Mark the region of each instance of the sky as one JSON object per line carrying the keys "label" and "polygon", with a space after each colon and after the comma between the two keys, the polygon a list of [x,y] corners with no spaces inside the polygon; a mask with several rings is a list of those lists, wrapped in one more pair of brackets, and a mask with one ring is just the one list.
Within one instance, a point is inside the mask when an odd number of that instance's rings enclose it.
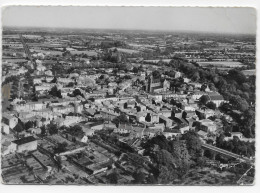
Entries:
{"label": "sky", "polygon": [[225,33],[248,34],[256,34],[256,11],[252,8],[211,8],[169,7],[93,7],[51,6],[10,6],[12,7],[7,7],[3,10],[2,21],[4,27],[36,27],[67,28],[110,29],[160,30],[164,31],[191,31],[206,32]]}

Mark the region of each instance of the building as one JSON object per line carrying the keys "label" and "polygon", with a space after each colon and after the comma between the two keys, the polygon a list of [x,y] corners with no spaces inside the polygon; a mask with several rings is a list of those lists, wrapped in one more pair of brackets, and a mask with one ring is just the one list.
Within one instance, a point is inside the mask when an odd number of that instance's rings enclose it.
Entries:
{"label": "building", "polygon": [[169,138],[173,139],[171,138],[180,137],[181,135],[181,134],[180,130],[176,129],[166,129],[163,131],[163,135],[168,139]]}
{"label": "building", "polygon": [[164,124],[166,128],[167,127],[171,127],[173,124],[173,120],[166,117],[162,115],[159,115],[159,122]]}
{"label": "building", "polygon": [[196,110],[196,113],[200,119],[206,119],[215,115],[216,114],[214,110],[205,108],[200,109]]}
{"label": "building", "polygon": [[113,133],[114,131],[114,133],[125,134],[129,134],[132,130],[132,126],[130,125],[125,124],[123,125],[124,124],[119,124],[118,128],[114,129]]}
{"label": "building", "polygon": [[10,127],[4,123],[2,123],[1,126],[1,132],[5,134],[9,134],[10,132]]}
{"label": "building", "polygon": [[154,93],[154,92],[158,93],[164,91],[164,92],[169,90],[170,86],[170,85],[169,81],[166,80],[166,78],[163,82],[160,77],[159,79],[154,79],[154,78],[151,74],[146,81],[145,89],[146,87],[146,92],[150,93]]}
{"label": "building", "polygon": [[27,136],[29,137],[25,137],[17,140],[12,141],[9,147],[10,152],[20,152],[29,151],[33,151],[37,149],[37,140],[32,136]]}
{"label": "building", "polygon": [[18,123],[18,118],[12,115],[5,113],[3,113],[2,116],[2,122],[6,125],[10,127],[12,130]]}
{"label": "building", "polygon": [[204,131],[207,132],[214,132],[218,129],[217,128],[216,124],[212,121],[208,119],[202,119],[204,120],[200,120],[198,121],[199,125],[199,129]]}
{"label": "building", "polygon": [[223,96],[216,92],[209,92],[208,94],[210,101],[212,101],[215,105],[216,103],[216,107],[219,107],[224,101],[224,100]]}

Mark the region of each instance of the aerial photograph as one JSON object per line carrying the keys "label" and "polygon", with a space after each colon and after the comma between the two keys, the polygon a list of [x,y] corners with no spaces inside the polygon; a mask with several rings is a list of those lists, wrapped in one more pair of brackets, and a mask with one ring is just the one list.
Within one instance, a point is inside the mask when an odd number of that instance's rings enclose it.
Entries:
{"label": "aerial photograph", "polygon": [[122,185],[222,186],[255,185],[255,145],[256,69],[256,10],[252,8],[240,8],[158,7],[36,6],[10,6],[3,9],[2,14],[1,121],[1,183],[7,184],[62,185]]}

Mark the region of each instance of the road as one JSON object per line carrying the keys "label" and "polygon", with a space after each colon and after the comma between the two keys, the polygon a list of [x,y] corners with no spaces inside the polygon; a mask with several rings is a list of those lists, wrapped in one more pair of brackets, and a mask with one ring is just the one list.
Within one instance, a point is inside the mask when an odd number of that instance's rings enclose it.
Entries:
{"label": "road", "polygon": [[32,63],[33,63],[34,67],[35,68],[36,68],[36,64],[35,61],[33,61],[30,50],[24,39],[22,35],[20,33],[20,38],[21,42],[23,45],[23,46],[25,53]]}

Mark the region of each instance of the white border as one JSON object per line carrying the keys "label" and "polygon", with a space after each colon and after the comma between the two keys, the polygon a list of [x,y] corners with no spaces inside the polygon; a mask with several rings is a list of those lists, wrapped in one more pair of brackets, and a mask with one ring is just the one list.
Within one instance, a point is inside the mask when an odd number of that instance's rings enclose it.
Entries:
{"label": "white border", "polygon": [[[260,169],[259,152],[259,137],[260,127],[257,120],[260,120],[259,105],[260,97],[257,98],[256,127],[257,136],[256,139],[256,147],[257,151],[256,160],[256,171],[255,186],[245,186],[241,187],[235,186],[202,186],[204,187],[196,186],[122,186],[66,186],[62,185],[58,186],[41,185],[43,186],[35,185],[0,185],[0,192],[7,193],[15,192],[24,193],[35,192],[40,193],[48,191],[48,193],[57,192],[71,193],[73,191],[78,193],[83,192],[97,192],[106,193],[111,192],[115,193],[122,192],[126,193],[141,192],[154,192],[158,193],[163,191],[168,192],[196,192],[203,193],[224,192],[245,193],[246,191],[250,192],[256,192],[260,185],[259,174]],[[196,7],[194,6],[207,7],[253,7],[257,9],[257,48],[260,47],[260,34],[259,30],[260,12],[260,0],[181,0],[183,1],[177,0],[122,0],[73,0],[1,0],[0,5],[1,7],[9,5],[66,5],[111,6],[189,6]],[[258,85],[260,84],[260,73],[257,66],[257,84]],[[259,49],[257,49],[257,64],[260,57]],[[257,86],[256,95],[260,96],[260,92]],[[1,21],[1,9],[0,11],[0,23]]]}

